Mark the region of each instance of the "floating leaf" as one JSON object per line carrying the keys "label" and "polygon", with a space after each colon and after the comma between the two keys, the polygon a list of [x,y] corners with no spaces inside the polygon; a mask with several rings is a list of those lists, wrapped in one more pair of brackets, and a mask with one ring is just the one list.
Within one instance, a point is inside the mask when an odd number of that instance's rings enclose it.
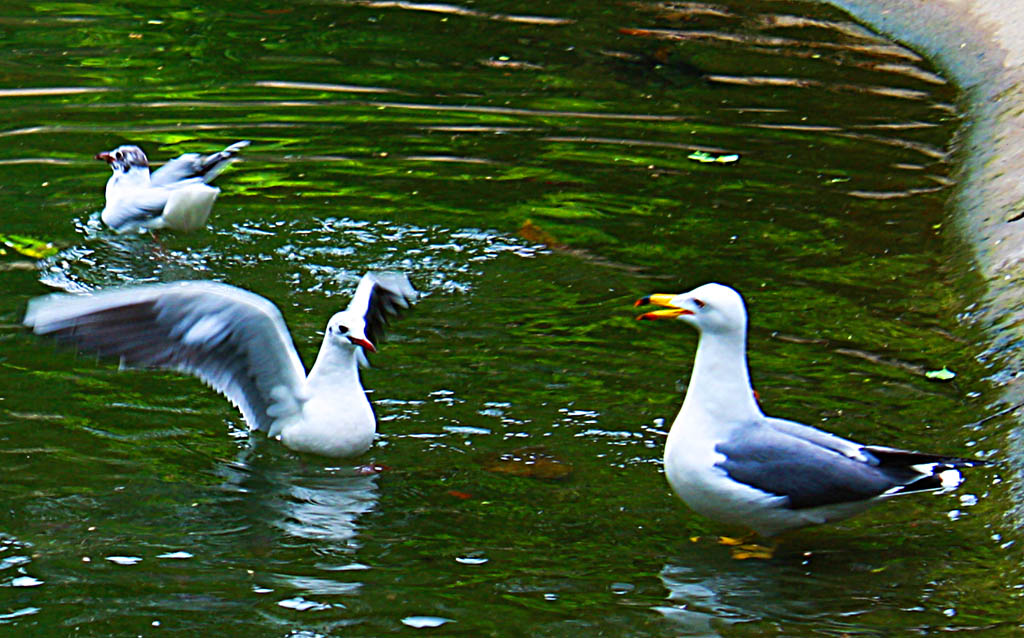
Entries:
{"label": "floating leaf", "polygon": [[926,378],[939,381],[948,381],[956,377],[956,373],[947,369],[945,366],[940,370],[927,371],[925,374]]}
{"label": "floating leaf", "polygon": [[714,154],[702,151],[695,151],[687,156],[688,159],[702,163],[715,163],[726,164],[738,162],[741,155],[735,154]]}
{"label": "floating leaf", "polygon": [[563,248],[566,246],[560,242],[552,235],[543,229],[530,219],[524,221],[517,234],[521,237],[532,243],[545,245],[552,248]]}
{"label": "floating leaf", "polygon": [[39,259],[51,256],[57,253],[58,249],[51,243],[21,235],[12,235],[0,234],[0,243],[1,243],[23,255],[34,258]]}
{"label": "floating leaf", "polygon": [[573,466],[564,460],[557,457],[542,446],[530,446],[495,455],[490,455],[483,460],[482,466],[485,471],[523,477],[554,480],[568,478],[573,470]]}

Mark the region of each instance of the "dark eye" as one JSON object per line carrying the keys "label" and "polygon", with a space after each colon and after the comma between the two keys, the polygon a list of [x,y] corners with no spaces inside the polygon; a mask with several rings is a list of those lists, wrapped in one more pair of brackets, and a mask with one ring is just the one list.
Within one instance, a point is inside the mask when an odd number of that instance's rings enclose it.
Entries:
{"label": "dark eye", "polygon": [[341,326],[337,327],[337,332],[342,335],[348,334],[349,330],[350,329],[346,326]]}
{"label": "dark eye", "polygon": [[706,306],[705,302],[704,302],[699,299],[694,298],[693,301],[698,308],[701,309],[705,307]]}

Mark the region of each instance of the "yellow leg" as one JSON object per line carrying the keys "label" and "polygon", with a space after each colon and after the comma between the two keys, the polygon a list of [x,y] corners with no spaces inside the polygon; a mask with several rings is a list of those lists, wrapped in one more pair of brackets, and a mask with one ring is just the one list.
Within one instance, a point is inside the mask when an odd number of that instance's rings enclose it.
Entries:
{"label": "yellow leg", "polygon": [[[756,532],[751,532],[743,536],[739,537],[718,536],[715,541],[719,544],[730,547],[732,558],[737,560],[756,559],[772,559],[779,542],[776,538],[768,546],[752,542],[757,536]],[[690,537],[690,541],[696,543],[702,540],[699,536]]]}
{"label": "yellow leg", "polygon": [[743,536],[739,537],[718,536],[717,540],[718,544],[730,547],[732,557],[737,560],[756,559],[771,559],[778,544],[777,540],[773,541],[769,544],[763,544],[752,542],[757,536],[756,532],[751,532]]}
{"label": "yellow leg", "polygon": [[771,545],[749,544],[743,544],[733,547],[731,551],[732,558],[736,560],[757,559],[767,560],[773,558],[774,552],[778,545],[778,541],[773,541]]}
{"label": "yellow leg", "polygon": [[756,537],[756,532],[751,532],[743,536],[739,537],[718,536],[717,542],[722,545],[733,547],[741,546],[746,544]]}

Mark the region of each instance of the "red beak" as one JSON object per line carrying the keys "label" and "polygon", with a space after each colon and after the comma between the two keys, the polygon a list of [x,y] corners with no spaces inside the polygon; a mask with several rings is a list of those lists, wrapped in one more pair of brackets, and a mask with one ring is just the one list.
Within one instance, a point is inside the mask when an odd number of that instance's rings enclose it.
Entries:
{"label": "red beak", "polygon": [[354,344],[362,347],[366,350],[372,353],[376,353],[376,349],[372,343],[368,340],[355,337],[349,337],[349,340]]}
{"label": "red beak", "polygon": [[94,159],[103,160],[110,164],[113,160],[113,156],[108,152],[97,153],[94,157]]}

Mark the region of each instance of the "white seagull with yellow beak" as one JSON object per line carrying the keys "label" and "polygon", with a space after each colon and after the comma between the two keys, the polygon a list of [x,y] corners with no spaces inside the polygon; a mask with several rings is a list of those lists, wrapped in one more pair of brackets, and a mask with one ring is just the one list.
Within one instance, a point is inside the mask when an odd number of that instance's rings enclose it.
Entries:
{"label": "white seagull with yellow beak", "polygon": [[636,305],[652,304],[664,307],[638,316],[642,320],[677,320],[697,329],[700,334],[694,365],[683,404],[669,432],[664,459],[665,476],[675,493],[693,510],[715,520],[748,528],[768,537],[798,528],[844,519],[892,497],[903,494],[956,487],[963,480],[958,468],[986,464],[980,461],[860,444],[803,424],[763,415],[751,386],[746,353],[747,314],[742,297],[734,289],[714,282],[681,294],[655,294],[639,300]]}

